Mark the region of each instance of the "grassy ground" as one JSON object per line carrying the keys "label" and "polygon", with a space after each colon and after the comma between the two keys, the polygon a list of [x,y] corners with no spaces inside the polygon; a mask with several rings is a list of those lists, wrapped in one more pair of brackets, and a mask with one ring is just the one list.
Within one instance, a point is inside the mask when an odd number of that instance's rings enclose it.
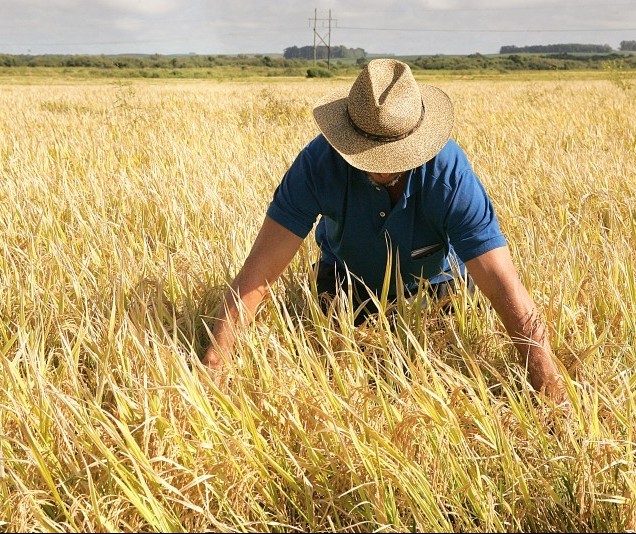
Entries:
{"label": "grassy ground", "polygon": [[454,316],[404,301],[359,329],[345,297],[326,314],[318,308],[308,272],[318,252],[309,238],[251,327],[240,333],[230,385],[221,390],[196,369],[221,292],[243,262],[279,179],[298,151],[318,132],[310,115],[311,102],[344,80],[161,81],[2,77],[0,87],[0,364],[0,529],[11,531],[337,530],[342,531],[622,531],[636,528],[634,425],[636,421],[636,244],[635,81],[619,72],[601,78],[557,74],[550,80],[541,75],[471,79],[438,75],[431,79],[453,97],[457,115],[454,136],[464,148],[492,197],[519,271],[549,324],[554,349],[569,372],[570,418],[530,391],[499,320],[478,292],[475,300],[460,292]]}
{"label": "grassy ground", "polygon": [[[192,80],[264,82],[272,83],[298,80],[307,77],[307,70],[313,66],[309,61],[306,65],[286,68],[278,67],[228,65],[205,68],[180,68],[176,69],[162,68],[125,69],[81,67],[0,67],[0,79],[3,83],[32,84],[96,82],[104,82],[122,80],[128,81],[141,80],[164,82]],[[609,63],[607,68],[596,70],[556,70],[503,71],[491,69],[476,69],[414,70],[415,76],[420,79],[451,80],[474,80],[474,79],[515,81],[526,80],[561,80],[635,79],[636,71]],[[334,80],[349,80],[360,72],[360,67],[349,60],[330,71]],[[318,62],[319,69],[325,71],[326,62]]]}

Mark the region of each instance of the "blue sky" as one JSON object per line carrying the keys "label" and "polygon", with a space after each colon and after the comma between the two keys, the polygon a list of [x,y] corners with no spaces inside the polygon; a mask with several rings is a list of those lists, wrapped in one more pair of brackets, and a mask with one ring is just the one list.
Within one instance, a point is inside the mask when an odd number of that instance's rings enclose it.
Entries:
{"label": "blue sky", "polygon": [[[496,53],[502,45],[573,43],[608,44],[616,49],[622,40],[636,40],[636,0],[366,0],[332,1],[316,0],[310,4],[295,0],[0,0],[0,53],[22,54],[179,53],[222,54],[251,53],[282,53],[285,47],[313,44],[313,19],[316,8],[320,19],[327,19],[331,10],[332,21],[331,44],[365,48],[368,53],[419,54],[443,54]],[[317,22],[318,35],[327,40],[328,21]]]}

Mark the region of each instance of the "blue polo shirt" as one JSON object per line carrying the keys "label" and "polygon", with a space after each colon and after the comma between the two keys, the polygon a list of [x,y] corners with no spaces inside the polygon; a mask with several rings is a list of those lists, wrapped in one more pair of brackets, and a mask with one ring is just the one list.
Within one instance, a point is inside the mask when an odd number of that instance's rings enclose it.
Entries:
{"label": "blue polo shirt", "polygon": [[407,288],[415,288],[422,277],[434,283],[453,277],[453,263],[463,272],[465,262],[493,249],[506,245],[490,200],[462,150],[453,140],[449,141],[437,156],[409,172],[403,197],[392,208],[389,195],[385,188],[372,185],[365,172],[351,166],[329,144],[321,134],[300,152],[276,190],[267,211],[268,216],[301,238],[305,238],[320,215],[315,233],[321,252],[321,260],[347,268],[373,290],[379,291],[383,284],[389,251],[393,258],[390,294],[395,297],[395,263],[399,263],[401,277]]}

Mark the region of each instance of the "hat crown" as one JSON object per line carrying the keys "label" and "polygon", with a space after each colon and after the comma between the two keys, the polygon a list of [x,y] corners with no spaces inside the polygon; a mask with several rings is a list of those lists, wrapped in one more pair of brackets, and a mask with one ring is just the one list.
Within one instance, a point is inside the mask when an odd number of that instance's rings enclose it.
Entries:
{"label": "hat crown", "polygon": [[403,136],[417,127],[422,115],[422,99],[420,90],[408,65],[395,60],[380,59],[372,61],[363,69],[350,89],[348,101],[348,112],[351,120],[357,128],[371,135],[389,138]]}

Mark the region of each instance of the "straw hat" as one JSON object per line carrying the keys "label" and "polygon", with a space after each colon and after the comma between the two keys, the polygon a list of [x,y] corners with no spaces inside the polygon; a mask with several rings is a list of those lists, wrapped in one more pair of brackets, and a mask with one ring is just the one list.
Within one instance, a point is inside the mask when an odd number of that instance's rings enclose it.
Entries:
{"label": "straw hat", "polygon": [[400,61],[388,59],[376,59],[368,63],[350,88],[343,88],[323,97],[314,106],[313,113],[318,126],[328,141],[352,166],[368,172],[393,173],[409,170],[421,165],[435,156],[444,146],[449,139],[453,124],[453,109],[449,96],[434,86],[417,84],[408,65]]}

